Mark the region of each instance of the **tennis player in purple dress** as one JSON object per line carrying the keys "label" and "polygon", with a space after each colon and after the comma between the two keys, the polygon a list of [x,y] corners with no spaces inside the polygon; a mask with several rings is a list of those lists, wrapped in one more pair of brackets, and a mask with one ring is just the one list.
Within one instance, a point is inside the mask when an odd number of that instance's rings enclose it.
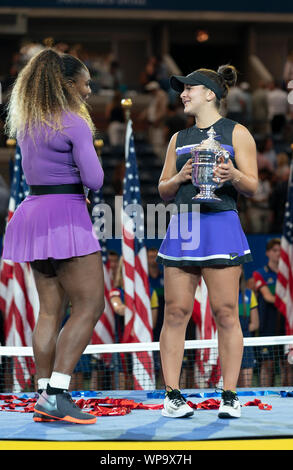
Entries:
{"label": "tennis player in purple dress", "polygon": [[[93,329],[104,309],[104,277],[99,243],[94,235],[88,211],[83,186],[97,191],[103,184],[103,172],[93,144],[94,127],[84,102],[90,93],[90,76],[87,67],[78,59],[69,55],[60,55],[52,49],[45,49],[30,60],[20,73],[13,88],[8,110],[7,129],[10,134],[16,137],[21,150],[24,175],[30,188],[30,193],[17,209],[7,227],[4,243],[3,258],[19,262],[30,262],[33,270],[40,302],[39,316],[33,335],[33,349],[40,396],[36,404],[34,421],[64,421],[91,424],[97,420],[92,414],[82,412],[72,401],[68,392],[72,373],[82,353],[92,337]],[[61,331],[61,325],[68,300],[72,306],[72,314]]]}
{"label": "tennis player in purple dress", "polygon": [[[193,311],[195,290],[202,275],[207,286],[210,303],[217,324],[219,353],[223,383],[223,390],[219,412],[219,417],[223,418],[240,417],[241,412],[238,398],[235,392],[243,353],[243,337],[239,321],[238,308],[239,279],[242,264],[251,260],[251,253],[240,223],[237,211],[237,198],[238,192],[251,197],[257,189],[258,179],[255,142],[247,129],[238,123],[222,117],[219,111],[221,100],[227,95],[229,87],[236,82],[237,74],[234,66],[221,66],[218,71],[199,69],[185,77],[171,76],[171,87],[179,92],[184,106],[184,112],[195,117],[195,125],[176,133],[170,141],[163,170],[159,183],[159,192],[164,201],[174,200],[179,212],[172,216],[166,235],[159,250],[157,261],[164,265],[165,299],[165,316],[160,338],[160,348],[166,391],[162,415],[173,418],[193,415],[193,411],[185,401],[179,389],[179,380],[183,356],[186,327]],[[193,198],[197,193],[197,189],[192,183],[192,168],[191,149],[207,138],[211,126],[215,132],[217,141],[231,154],[228,163],[219,163],[214,172],[214,177],[222,186],[215,191],[221,202],[204,202],[200,204],[200,213],[194,210],[195,203]],[[186,238],[189,232],[191,239]]]}

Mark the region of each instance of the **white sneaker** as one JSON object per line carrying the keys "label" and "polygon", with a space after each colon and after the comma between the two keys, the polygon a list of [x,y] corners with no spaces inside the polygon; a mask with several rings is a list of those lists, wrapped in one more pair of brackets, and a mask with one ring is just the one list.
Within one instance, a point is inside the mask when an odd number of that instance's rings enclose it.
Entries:
{"label": "white sneaker", "polygon": [[175,389],[176,390],[167,391],[166,396],[164,400],[164,407],[162,411],[162,415],[166,417],[175,418],[180,418],[192,416],[194,413],[193,409],[187,404],[185,399],[182,395],[179,390]]}
{"label": "white sneaker", "polygon": [[239,418],[241,415],[241,406],[238,397],[236,393],[229,390],[227,390],[222,392],[222,398],[221,398],[219,410],[218,415],[219,418]]}

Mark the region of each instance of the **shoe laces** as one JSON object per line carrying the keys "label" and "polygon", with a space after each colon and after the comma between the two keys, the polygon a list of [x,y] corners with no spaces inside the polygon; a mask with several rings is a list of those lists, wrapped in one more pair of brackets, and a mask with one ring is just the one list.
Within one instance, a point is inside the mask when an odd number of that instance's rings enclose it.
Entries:
{"label": "shoe laces", "polygon": [[79,408],[78,405],[77,406],[71,395],[68,391],[63,391],[63,394],[66,398],[72,405],[73,406],[77,408]]}
{"label": "shoe laces", "polygon": [[169,399],[173,401],[176,406],[178,406],[184,404],[185,404],[186,400],[182,395],[180,391],[176,389],[171,389],[170,391],[166,391],[166,393]]}
{"label": "shoe laces", "polygon": [[228,405],[233,406],[234,402],[237,400],[237,396],[236,392],[234,392],[230,390],[226,390],[220,389],[222,393],[221,398],[222,396],[223,403],[224,405]]}

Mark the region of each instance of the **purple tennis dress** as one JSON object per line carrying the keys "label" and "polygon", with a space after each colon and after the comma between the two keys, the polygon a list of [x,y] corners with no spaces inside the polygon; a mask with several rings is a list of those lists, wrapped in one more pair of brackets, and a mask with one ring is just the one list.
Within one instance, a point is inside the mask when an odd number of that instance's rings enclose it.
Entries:
{"label": "purple tennis dress", "polygon": [[[62,259],[86,255],[100,250],[100,244],[94,234],[84,194],[43,194],[41,195],[30,195],[19,205],[8,224],[4,238],[3,259],[7,259],[17,262],[27,262],[51,258]],[[93,190],[97,190],[102,186],[104,174],[95,150],[90,129],[85,120],[72,113],[64,113],[62,120],[64,130],[56,132],[49,127],[34,132],[34,139],[27,133],[23,139],[18,141],[21,150],[23,171],[28,185],[49,185],[82,184]]]}
{"label": "purple tennis dress", "polygon": [[[221,198],[220,202],[196,204],[192,198],[197,194],[198,190],[190,181],[181,185],[175,197],[175,203],[177,207],[177,213],[172,216],[164,239],[158,253],[157,261],[167,266],[214,266],[225,265],[230,266],[243,264],[252,260],[251,254],[246,237],[242,229],[237,211],[237,198],[238,194],[231,182],[227,182],[215,191],[216,195]],[[190,149],[208,137],[207,132],[210,128],[200,129],[194,126],[177,133],[176,150],[177,157],[176,166],[178,173],[191,156]],[[229,151],[232,162],[236,166],[232,141],[232,134],[236,122],[222,117],[213,126],[220,144]]]}

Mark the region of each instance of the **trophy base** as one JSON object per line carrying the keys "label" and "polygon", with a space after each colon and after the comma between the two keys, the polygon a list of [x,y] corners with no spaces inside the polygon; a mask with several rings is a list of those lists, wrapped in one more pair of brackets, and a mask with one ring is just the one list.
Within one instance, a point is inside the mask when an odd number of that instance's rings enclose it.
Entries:
{"label": "trophy base", "polygon": [[210,190],[205,190],[208,188],[199,188],[201,189],[199,193],[195,196],[192,198],[193,202],[199,202],[197,203],[206,202],[210,202],[208,203],[217,202],[221,202],[222,200],[214,194],[214,192]]}
{"label": "trophy base", "polygon": [[223,201],[220,198],[216,197],[211,198],[207,197],[202,197],[194,196],[192,199],[194,203],[209,202],[207,203],[220,202]]}

